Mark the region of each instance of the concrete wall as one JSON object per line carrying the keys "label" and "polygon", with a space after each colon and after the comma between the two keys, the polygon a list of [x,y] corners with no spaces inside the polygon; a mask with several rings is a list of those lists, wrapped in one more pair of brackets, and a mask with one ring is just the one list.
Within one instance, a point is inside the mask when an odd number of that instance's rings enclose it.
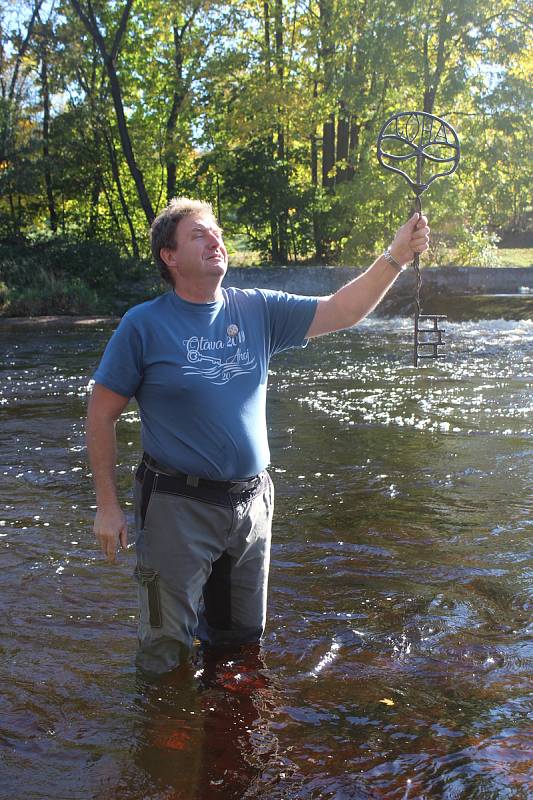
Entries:
{"label": "concrete wall", "polygon": [[[230,268],[223,284],[243,288],[272,288],[307,295],[329,295],[362,272],[362,269],[349,267],[324,267],[302,266],[296,267]],[[448,294],[481,294],[518,293],[523,286],[533,291],[533,267],[525,268],[503,268],[451,267],[431,268],[422,269],[422,286],[425,293]],[[410,268],[399,277],[390,294],[411,294],[415,289],[415,272]]]}

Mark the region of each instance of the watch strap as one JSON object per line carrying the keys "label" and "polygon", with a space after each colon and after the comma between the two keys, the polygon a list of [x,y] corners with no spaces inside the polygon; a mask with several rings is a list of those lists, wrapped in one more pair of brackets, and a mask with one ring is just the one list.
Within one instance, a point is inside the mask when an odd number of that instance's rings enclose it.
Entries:
{"label": "watch strap", "polygon": [[389,248],[388,247],[382,255],[384,259],[387,261],[399,271],[397,272],[402,272],[406,269],[407,265],[402,265],[393,257]]}

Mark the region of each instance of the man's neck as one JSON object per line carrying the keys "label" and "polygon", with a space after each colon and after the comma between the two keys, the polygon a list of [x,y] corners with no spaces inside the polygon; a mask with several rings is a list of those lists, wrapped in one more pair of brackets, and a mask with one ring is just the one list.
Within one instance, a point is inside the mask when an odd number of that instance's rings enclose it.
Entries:
{"label": "man's neck", "polygon": [[189,285],[186,286],[178,280],[174,286],[174,291],[178,297],[189,302],[200,304],[214,302],[222,299],[221,281],[217,281],[216,285],[206,286],[197,285],[193,286]]}

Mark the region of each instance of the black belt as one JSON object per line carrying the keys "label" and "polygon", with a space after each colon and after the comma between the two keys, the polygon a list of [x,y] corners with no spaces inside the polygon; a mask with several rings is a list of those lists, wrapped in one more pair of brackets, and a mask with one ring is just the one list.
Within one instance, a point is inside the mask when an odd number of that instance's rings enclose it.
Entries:
{"label": "black belt", "polygon": [[143,463],[151,470],[158,473],[175,479],[184,486],[191,487],[209,488],[219,490],[237,492],[243,492],[255,488],[258,484],[260,480],[260,475],[256,475],[239,481],[218,481],[194,476],[166,466],[159,463],[145,452],[143,456]]}

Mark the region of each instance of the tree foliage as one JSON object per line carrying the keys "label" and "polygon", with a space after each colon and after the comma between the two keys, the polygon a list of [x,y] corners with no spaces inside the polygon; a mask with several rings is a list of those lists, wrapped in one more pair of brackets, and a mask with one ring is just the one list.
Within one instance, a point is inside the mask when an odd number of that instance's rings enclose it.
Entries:
{"label": "tree foliage", "polygon": [[433,184],[427,199],[434,228],[444,241],[464,242],[465,229],[474,237],[506,230],[524,231],[532,226],[529,169],[531,146],[528,122],[532,96],[531,24],[525,0],[504,0],[492,11],[483,0],[434,0],[432,4],[403,0],[179,0],[155,0],[19,0],[16,13],[0,2],[0,234],[5,239],[65,237],[75,240],[101,240],[136,258],[147,254],[147,228],[154,215],[174,194],[194,195],[212,202],[229,235],[238,235],[274,263],[313,261],[345,263],[369,254],[384,243],[408,213],[411,198],[402,180],[380,170],[375,157],[375,139],[383,121],[393,112],[410,108],[430,111],[446,118],[460,133],[464,159],[454,179]]}

